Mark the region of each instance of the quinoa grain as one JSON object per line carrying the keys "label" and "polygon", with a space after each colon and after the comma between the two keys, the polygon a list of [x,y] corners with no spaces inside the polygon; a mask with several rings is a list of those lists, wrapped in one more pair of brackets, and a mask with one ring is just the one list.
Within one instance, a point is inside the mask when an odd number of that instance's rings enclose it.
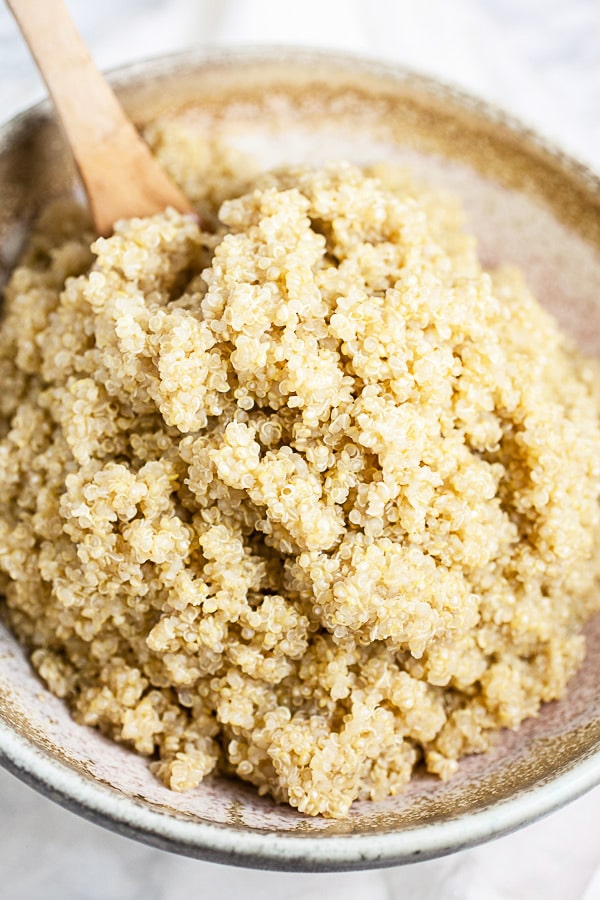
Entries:
{"label": "quinoa grain", "polygon": [[0,335],[1,404],[0,459],[0,571],[8,619],[49,688],[68,702],[75,718],[146,755],[155,774],[174,790],[192,789],[214,770],[234,774],[305,813],[343,816],[355,798],[377,800],[403,790],[419,760],[442,778],[450,777],[462,755],[487,749],[492,732],[536,714],[541,703],[561,697],[585,650],[580,625],[598,608],[599,403],[586,367],[513,269],[483,272],[455,205],[382,165],[366,172],[345,164],[254,175],[232,155],[199,148],[196,168],[185,133],[156,125],[151,135],[160,157],[196,199],[215,230],[203,233],[193,219],[175,213],[118,223],[113,237],[94,240],[79,211],[63,205],[46,212],[8,286]]}

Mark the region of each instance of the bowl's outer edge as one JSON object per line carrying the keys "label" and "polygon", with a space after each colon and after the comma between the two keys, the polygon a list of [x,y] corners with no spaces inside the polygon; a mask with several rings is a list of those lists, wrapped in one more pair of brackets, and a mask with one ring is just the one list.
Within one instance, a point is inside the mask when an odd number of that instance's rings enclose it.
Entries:
{"label": "bowl's outer edge", "polygon": [[[445,822],[388,833],[316,837],[247,831],[241,828],[188,821],[181,817],[157,813],[132,798],[126,798],[89,779],[68,765],[54,760],[0,721],[0,764],[25,783],[62,806],[123,835],[167,851],[211,861],[255,868],[288,871],[337,871],[372,868],[415,862],[449,854],[510,832],[548,814],[600,784],[600,749],[554,780],[483,810]],[[274,62],[286,60],[305,64],[313,59],[410,83],[439,98],[444,96],[513,133],[554,160],[568,177],[574,178],[600,200],[600,178],[589,168],[546,141],[514,117],[454,87],[400,67],[348,55],[299,48],[261,47],[206,52],[193,50],[134,63],[114,70],[109,76],[115,85],[123,88],[141,76],[157,77],[200,64]],[[6,140],[30,118],[48,116],[49,102],[44,101],[19,114],[1,128],[0,140]]]}
{"label": "bowl's outer edge", "polygon": [[261,834],[230,826],[220,826],[194,822],[150,810],[137,801],[117,795],[105,786],[87,779],[75,770],[46,756],[0,721],[0,763],[20,780],[60,805],[122,835],[166,851],[214,862],[253,868],[286,871],[346,871],[406,864],[435,858],[477,845],[540,819],[579,797],[600,783],[600,750],[555,780],[533,791],[525,792],[493,807],[432,826],[411,828],[403,831],[372,835],[347,835],[324,838],[272,833]]}

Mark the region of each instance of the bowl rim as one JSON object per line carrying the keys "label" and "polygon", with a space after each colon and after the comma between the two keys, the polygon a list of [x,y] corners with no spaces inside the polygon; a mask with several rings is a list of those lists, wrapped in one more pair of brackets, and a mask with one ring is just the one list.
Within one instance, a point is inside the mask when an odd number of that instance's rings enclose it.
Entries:
{"label": "bowl rim", "polygon": [[394,831],[371,834],[318,835],[313,837],[284,832],[249,829],[235,825],[191,821],[175,814],[158,812],[102,783],[85,776],[74,768],[51,757],[0,721],[0,764],[20,780],[63,807],[113,831],[163,850],[208,861],[259,869],[325,872],[376,868],[417,862],[444,856],[510,833],[549,814],[586,793],[600,783],[600,751],[595,752],[554,779],[483,809],[450,820]]}
{"label": "bowl rim", "polygon": [[[485,808],[449,820],[416,825],[400,831],[318,836],[252,829],[236,825],[192,821],[173,813],[162,813],[83,774],[65,762],[59,762],[0,720],[0,764],[22,781],[64,807],[116,832],[164,850],[210,861],[262,869],[305,871],[344,871],[410,863],[446,855],[508,833],[537,820],[585,793],[600,783],[600,747],[574,763],[560,775]],[[143,77],[154,77],[227,63],[234,65],[281,62],[293,64],[323,63],[408,84],[440,98],[444,97],[504,128],[523,141],[542,150],[558,164],[562,172],[583,182],[587,191],[600,197],[600,177],[585,163],[581,162],[504,110],[444,81],[399,65],[359,55],[309,48],[270,45],[226,48],[195,48],[151,57],[108,70],[111,83],[121,89]],[[12,133],[52,108],[47,98],[28,107],[0,125],[0,144],[10,141]]]}

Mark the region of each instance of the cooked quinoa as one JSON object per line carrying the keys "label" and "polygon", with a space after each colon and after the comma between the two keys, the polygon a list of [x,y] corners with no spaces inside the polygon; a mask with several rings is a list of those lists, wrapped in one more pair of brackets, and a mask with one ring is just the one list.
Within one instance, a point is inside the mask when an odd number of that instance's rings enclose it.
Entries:
{"label": "cooked quinoa", "polygon": [[379,800],[404,789],[418,763],[445,779],[454,773],[461,755],[486,750],[494,732],[536,714],[542,702],[560,698],[585,653],[581,625],[598,607],[599,406],[590,366],[579,358],[515,270],[483,271],[455,204],[387,167],[363,170],[344,164],[255,175],[231,154],[193,145],[172,125],[151,135],[160,158],[199,204],[207,230],[176,212],[118,223],[113,237],[95,240],[82,211],[64,203],[45,212],[7,289],[0,335],[0,564],[6,616],[50,690],[67,701],[75,719],[144,754],[159,779],[178,792],[196,787],[209,772],[234,774],[309,815],[343,816],[356,798]]}

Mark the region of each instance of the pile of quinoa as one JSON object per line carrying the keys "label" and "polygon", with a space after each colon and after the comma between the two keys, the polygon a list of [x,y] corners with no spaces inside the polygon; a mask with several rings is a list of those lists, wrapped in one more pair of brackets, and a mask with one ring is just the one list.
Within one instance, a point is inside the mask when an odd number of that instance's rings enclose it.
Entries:
{"label": "pile of quinoa", "polygon": [[72,205],[57,205],[45,212],[7,289],[0,333],[0,580],[8,623],[31,654],[32,664],[53,693],[66,700],[75,719],[146,755],[153,772],[175,791],[194,788],[211,772],[233,774],[305,813],[342,817],[356,798],[378,800],[402,791],[418,764],[446,779],[462,755],[486,750],[494,732],[536,714],[542,702],[560,698],[584,654],[583,622],[598,608],[600,456],[599,404],[591,365],[580,359],[513,268],[484,273],[455,203],[385,166],[362,171],[347,164],[253,175],[232,154],[190,144],[173,125],[151,135],[160,158],[199,204],[205,228],[175,212],[118,223],[113,237],[95,240],[84,214]]}

